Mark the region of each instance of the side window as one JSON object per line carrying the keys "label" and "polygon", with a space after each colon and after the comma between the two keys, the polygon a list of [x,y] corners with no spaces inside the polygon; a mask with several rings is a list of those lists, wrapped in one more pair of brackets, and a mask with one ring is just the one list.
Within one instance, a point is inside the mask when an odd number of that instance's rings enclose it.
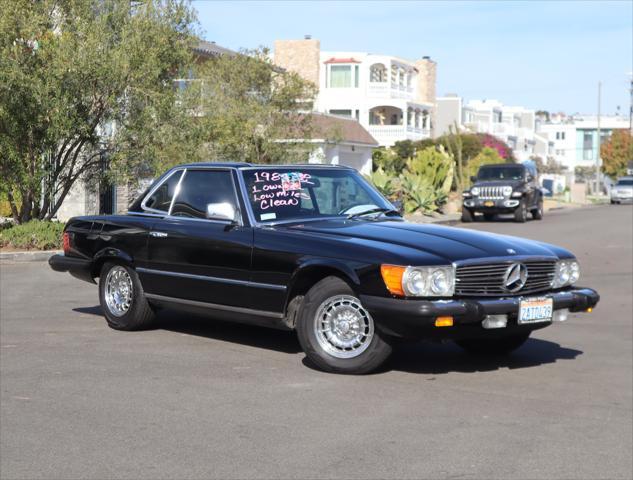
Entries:
{"label": "side window", "polygon": [[207,205],[213,203],[229,203],[237,210],[234,186],[230,172],[226,171],[200,170],[187,170],[181,184],[170,215],[206,219]]}
{"label": "side window", "polygon": [[180,178],[182,174],[182,170],[178,172],[174,173],[155,190],[150,197],[147,198],[142,206],[145,208],[166,213],[168,212]]}

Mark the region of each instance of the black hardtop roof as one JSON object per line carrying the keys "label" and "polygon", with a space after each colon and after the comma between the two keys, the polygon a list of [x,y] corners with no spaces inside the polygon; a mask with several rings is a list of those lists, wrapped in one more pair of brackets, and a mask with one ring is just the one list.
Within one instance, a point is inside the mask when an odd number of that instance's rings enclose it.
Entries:
{"label": "black hardtop roof", "polygon": [[295,168],[299,167],[308,168],[339,168],[353,170],[353,168],[351,167],[341,165],[319,164],[258,164],[243,162],[200,162],[196,163],[192,163],[179,165],[172,168],[234,168],[238,169],[251,168],[276,169],[277,168]]}
{"label": "black hardtop roof", "polygon": [[480,166],[481,169],[487,168],[498,167],[518,167],[527,168],[527,166],[523,164],[511,163],[498,163],[496,164],[488,164]]}

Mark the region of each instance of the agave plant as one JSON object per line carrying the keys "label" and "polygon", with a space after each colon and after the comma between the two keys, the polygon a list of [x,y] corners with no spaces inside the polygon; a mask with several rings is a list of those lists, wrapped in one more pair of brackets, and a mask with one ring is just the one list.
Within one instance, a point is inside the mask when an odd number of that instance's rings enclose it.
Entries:
{"label": "agave plant", "polygon": [[379,168],[366,177],[385,197],[390,198],[396,197],[399,189],[399,182],[398,178],[388,174],[381,168]]}
{"label": "agave plant", "polygon": [[403,194],[405,200],[404,203],[406,213],[413,213],[417,211],[424,213],[430,213],[436,211],[439,207],[439,201],[442,196],[434,187],[429,180],[421,175],[406,170],[400,177]]}

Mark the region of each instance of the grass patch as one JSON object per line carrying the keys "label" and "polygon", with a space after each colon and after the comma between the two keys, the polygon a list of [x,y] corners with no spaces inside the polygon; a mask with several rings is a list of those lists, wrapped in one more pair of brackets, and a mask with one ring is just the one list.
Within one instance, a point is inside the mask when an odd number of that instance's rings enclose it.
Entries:
{"label": "grass patch", "polygon": [[18,249],[33,250],[41,250],[58,249],[62,248],[62,235],[65,223],[34,220],[24,224],[12,226],[4,229],[0,231],[0,247],[6,247]]}

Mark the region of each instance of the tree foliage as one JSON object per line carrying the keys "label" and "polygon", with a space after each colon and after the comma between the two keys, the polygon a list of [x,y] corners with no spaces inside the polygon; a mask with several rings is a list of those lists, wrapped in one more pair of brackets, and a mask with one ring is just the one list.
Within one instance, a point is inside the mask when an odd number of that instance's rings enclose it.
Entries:
{"label": "tree foliage", "polygon": [[132,2],[125,0],[12,0],[4,3],[0,17],[0,191],[8,197],[14,219],[21,222],[34,218],[47,219],[53,216],[76,181],[82,177],[97,177],[108,162],[151,166],[164,151],[172,154],[184,151],[173,147],[187,131],[190,116],[174,101],[173,76],[191,63],[193,42],[192,29],[194,18],[191,8],[179,0]]}
{"label": "tree foliage", "polygon": [[628,164],[633,161],[633,142],[630,132],[626,130],[614,130],[609,140],[601,146],[602,169],[605,174],[615,179],[626,174]]}
{"label": "tree foliage", "polygon": [[[213,159],[262,163],[292,163],[296,161],[307,161],[310,148],[306,141],[311,138],[313,124],[311,116],[303,113],[311,110],[317,87],[301,78],[298,74],[280,69],[271,63],[269,52],[265,49],[245,51],[240,55],[222,55],[197,67],[194,73],[200,85],[201,94],[200,115],[198,126],[201,133],[204,157]],[[331,132],[331,136],[336,136],[336,132]]]}
{"label": "tree foliage", "polygon": [[503,163],[503,160],[496,149],[489,147],[484,147],[479,154],[470,160],[467,165],[464,176],[465,178],[465,185],[470,185],[470,178],[477,175],[479,168],[484,165],[496,164]]}

